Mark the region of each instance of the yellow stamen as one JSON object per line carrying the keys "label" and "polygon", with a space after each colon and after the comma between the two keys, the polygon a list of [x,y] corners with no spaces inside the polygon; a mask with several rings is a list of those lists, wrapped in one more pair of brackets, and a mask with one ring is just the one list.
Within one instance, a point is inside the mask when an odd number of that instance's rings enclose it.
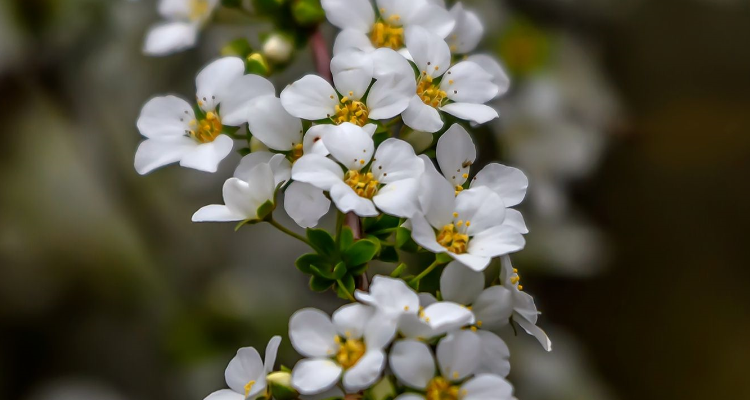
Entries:
{"label": "yellow stamen", "polygon": [[349,96],[341,98],[341,104],[336,106],[336,114],[330,118],[335,124],[339,125],[348,122],[357,125],[361,127],[365,126],[369,118],[369,110],[365,104],[359,101],[350,100]]}
{"label": "yellow stamen", "polygon": [[[436,377],[429,382],[427,386],[425,396],[426,400],[458,400],[459,396],[459,386],[452,386],[450,382],[444,378],[440,377]],[[453,372],[454,379],[458,379],[458,372]]]}
{"label": "yellow stamen", "polygon": [[363,341],[355,339],[347,339],[341,346],[336,356],[336,360],[340,366],[346,369],[353,367],[361,358],[365,353],[366,347]]}
{"label": "yellow stamen", "polygon": [[205,18],[210,10],[210,5],[209,0],[190,0],[189,7],[189,19],[192,21],[199,21]]}
{"label": "yellow stamen", "polygon": [[[433,78],[424,71],[423,74],[418,83],[416,93],[424,103],[436,108],[443,105],[447,98],[447,94],[445,91],[441,90],[439,86],[433,83]],[[439,68],[439,66],[434,66],[436,72]]]}
{"label": "yellow stamen", "polygon": [[[344,181],[361,197],[371,199],[377,194],[379,187],[379,182],[375,179],[373,174],[369,172],[367,173],[362,173],[358,171],[350,170],[345,174]],[[364,164],[364,160],[360,160],[360,164]]]}
{"label": "yellow stamen", "polygon": [[197,141],[201,143],[209,143],[214,141],[221,133],[223,129],[219,116],[213,112],[208,112],[205,119],[199,120],[200,121],[194,120],[190,121],[191,130],[187,131],[188,134]]}
{"label": "yellow stamen", "polygon": [[255,380],[250,380],[245,386],[245,397],[247,397],[251,391],[256,382]]}
{"label": "yellow stamen", "polygon": [[436,237],[438,243],[454,254],[461,254],[466,253],[469,239],[469,236],[463,233],[458,232],[456,228],[461,226],[463,221],[460,221],[456,224],[450,224],[443,227]]}
{"label": "yellow stamen", "polygon": [[[404,28],[384,21],[374,23],[370,35],[370,39],[372,43],[376,48],[380,48],[384,47],[399,50],[404,47]],[[400,16],[395,15],[388,19],[392,22],[396,22],[400,20]]]}

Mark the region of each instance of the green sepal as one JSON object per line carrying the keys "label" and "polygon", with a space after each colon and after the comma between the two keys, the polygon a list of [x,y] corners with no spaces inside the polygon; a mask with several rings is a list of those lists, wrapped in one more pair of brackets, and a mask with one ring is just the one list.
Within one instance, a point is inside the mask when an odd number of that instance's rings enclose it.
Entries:
{"label": "green sepal", "polygon": [[391,246],[383,246],[378,256],[378,260],[389,263],[398,263],[400,259],[398,252],[395,247]]}
{"label": "green sepal", "polygon": [[332,287],[335,281],[330,280],[320,277],[316,276],[312,276],[309,281],[309,285],[312,290],[318,292],[323,292],[327,290]]}
{"label": "green sepal", "polygon": [[262,221],[267,219],[272,214],[276,207],[275,203],[273,201],[269,200],[268,200],[260,206],[257,210],[258,220]]}
{"label": "green sepal", "polygon": [[390,275],[391,277],[395,278],[399,278],[404,272],[408,267],[406,263],[400,263],[402,264],[398,265]]}
{"label": "green sepal", "polygon": [[379,245],[368,239],[361,239],[348,248],[342,255],[342,259],[350,267],[358,266],[366,263],[373,259],[373,257],[377,254]]}
{"label": "green sepal", "polygon": [[244,147],[237,150],[237,153],[243,157],[249,155],[251,152],[250,148]]}
{"label": "green sepal", "polygon": [[292,370],[288,367],[282,364],[279,368],[281,372],[291,373]]}
{"label": "green sepal", "polygon": [[352,229],[348,226],[344,226],[341,230],[339,238],[339,251],[343,252],[353,245],[354,241],[354,237]]}
{"label": "green sepal", "polygon": [[323,268],[327,265],[330,266],[330,264],[325,257],[318,254],[313,253],[309,253],[301,256],[295,261],[295,266],[302,272],[306,274],[314,274],[314,270],[310,266],[317,266],[316,268],[320,269],[322,266]]}
{"label": "green sepal", "polygon": [[353,295],[356,287],[354,277],[351,275],[346,275],[338,281],[344,285],[343,289],[337,282],[336,285],[336,291],[338,296],[343,299],[350,300],[350,295]]}
{"label": "green sepal", "polygon": [[237,56],[244,59],[245,58],[252,53],[253,49],[247,39],[243,38],[237,38],[227,43],[221,50],[221,56]]}
{"label": "green sepal", "polygon": [[388,237],[393,233],[390,230],[397,228],[401,222],[399,218],[388,215],[383,215],[377,218],[366,218],[363,225],[365,234],[376,234],[380,239],[384,239]]}
{"label": "green sepal", "polygon": [[396,231],[396,247],[404,251],[412,253],[417,252],[419,246],[417,244],[412,238],[411,231],[403,227],[399,227]]}
{"label": "green sepal", "polygon": [[325,12],[322,7],[320,0],[294,0],[291,6],[292,15],[295,21],[300,25],[304,27],[308,27],[317,25],[321,23],[325,20]]}
{"label": "green sepal", "polygon": [[325,230],[321,229],[307,229],[306,234],[307,237],[313,247],[319,254],[327,256],[332,256],[336,254],[336,246],[335,241],[331,234]]}
{"label": "green sepal", "polygon": [[340,262],[334,267],[333,271],[333,275],[336,280],[342,279],[346,275],[348,271],[347,270],[346,264],[344,262]]}
{"label": "green sepal", "polygon": [[254,74],[262,76],[266,76],[270,75],[271,69],[266,58],[262,53],[254,52],[247,56],[245,59],[246,72],[250,74]]}
{"label": "green sepal", "polygon": [[393,399],[396,395],[396,389],[390,377],[386,376],[377,383],[370,388],[365,391],[366,398],[370,400],[384,400]]}
{"label": "green sepal", "polygon": [[299,394],[291,385],[291,377],[290,372],[282,371],[278,372],[273,372],[267,376],[268,385],[273,399],[276,400],[293,400],[298,398]]}

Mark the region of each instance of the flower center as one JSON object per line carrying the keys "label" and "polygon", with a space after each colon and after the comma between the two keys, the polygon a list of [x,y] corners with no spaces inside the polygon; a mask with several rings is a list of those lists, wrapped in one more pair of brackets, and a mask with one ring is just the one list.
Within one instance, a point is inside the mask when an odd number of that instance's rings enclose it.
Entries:
{"label": "flower center", "polygon": [[379,182],[376,180],[371,172],[363,173],[359,171],[349,170],[345,175],[344,179],[346,184],[347,184],[361,197],[371,199],[377,194],[379,186]]}
{"label": "flower center", "polygon": [[294,145],[290,153],[291,159],[290,161],[293,163],[303,156],[303,144],[299,143]]}
{"label": "flower center", "polygon": [[213,142],[221,133],[223,128],[219,116],[213,112],[208,112],[205,118],[198,121],[194,120],[190,122],[191,130],[188,132],[190,136],[200,143],[206,143]]}
{"label": "flower center", "polygon": [[439,88],[441,87],[435,84],[432,77],[425,72],[424,71],[417,86],[417,94],[425,104],[436,108],[442,106],[447,97],[447,93]]}
{"label": "flower center", "polygon": [[429,382],[426,389],[426,400],[458,400],[460,390],[458,386],[452,386],[449,381],[441,377],[436,377]]}
{"label": "flower center", "polygon": [[[455,254],[461,254],[466,253],[469,237],[467,234],[459,232],[459,228],[464,225],[464,221],[459,221],[454,224],[445,225],[437,235],[437,242],[451,252]],[[466,222],[466,226],[469,226],[470,222]]]}
{"label": "flower center", "polygon": [[366,347],[363,341],[355,339],[348,339],[344,340],[337,336],[336,339],[340,344],[340,348],[336,356],[336,361],[345,369],[353,367],[362,357],[365,353]]}
{"label": "flower center", "polygon": [[511,276],[510,281],[512,285],[518,284],[517,287],[519,291],[523,291],[523,287],[520,283],[521,278],[519,274],[518,275],[518,270],[514,268],[513,271],[514,275]]}
{"label": "flower center", "polygon": [[209,0],[190,0],[189,7],[189,19],[192,21],[197,21],[201,20],[205,17],[208,12],[210,7]]}
{"label": "flower center", "polygon": [[250,380],[245,386],[245,397],[247,397],[251,391],[256,382],[255,380]]}
{"label": "flower center", "polygon": [[[404,47],[404,27],[395,25],[400,19],[400,15],[393,15],[386,21],[378,21],[373,25],[370,36],[371,41],[374,47],[379,48],[387,47],[395,50],[399,50]],[[388,23],[390,22],[395,24]]]}
{"label": "flower center", "polygon": [[[333,122],[338,125],[347,122],[354,124],[361,127],[365,126],[369,117],[369,111],[367,107],[363,102],[351,100],[347,97],[343,97],[340,101],[342,103],[336,106],[336,113],[332,118]],[[350,96],[353,95],[350,91]]]}

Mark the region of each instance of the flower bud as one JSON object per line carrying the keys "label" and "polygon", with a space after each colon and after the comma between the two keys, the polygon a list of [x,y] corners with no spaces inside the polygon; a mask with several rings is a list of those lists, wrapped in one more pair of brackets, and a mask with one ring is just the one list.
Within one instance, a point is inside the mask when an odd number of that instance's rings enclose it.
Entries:
{"label": "flower bud", "polygon": [[267,376],[267,380],[273,399],[280,400],[288,400],[297,399],[299,395],[291,384],[291,374],[288,372],[278,371],[280,372],[273,372]]}
{"label": "flower bud", "polygon": [[249,73],[264,76],[268,76],[270,72],[270,68],[268,64],[267,60],[265,56],[256,52],[249,55],[246,60],[246,66]]}
{"label": "flower bud", "polygon": [[259,140],[256,137],[252,136],[250,142],[250,148],[251,152],[265,151],[269,151],[269,148]]}
{"label": "flower bud", "polygon": [[288,62],[294,49],[293,44],[289,38],[281,34],[276,33],[270,36],[263,45],[263,52],[267,59],[275,63],[280,64]]}

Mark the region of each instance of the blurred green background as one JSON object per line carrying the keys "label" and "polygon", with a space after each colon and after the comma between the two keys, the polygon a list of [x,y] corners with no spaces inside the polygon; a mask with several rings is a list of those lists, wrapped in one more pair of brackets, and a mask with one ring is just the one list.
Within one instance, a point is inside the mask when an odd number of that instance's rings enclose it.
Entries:
{"label": "blurred green background", "polygon": [[[744,375],[750,366],[750,252],[747,248],[750,208],[750,3],[745,0],[479,0],[466,2],[488,24],[484,49],[501,55],[513,78],[513,90],[498,105],[502,119],[484,132],[483,161],[500,158],[525,170],[533,181],[524,210],[531,227],[528,250],[518,257],[527,291],[534,294],[542,314],[540,325],[549,332],[556,349],[548,355],[529,337],[505,333],[512,351],[512,379],[522,400],[750,398],[750,384]],[[250,27],[220,13],[217,24],[204,31],[199,48],[165,58],[147,58],[140,53],[144,31],[158,19],[153,1],[97,0],[0,0],[0,398],[13,400],[124,399],[201,399],[223,385],[223,368],[239,346],[263,347],[272,334],[285,334],[288,315],[309,304],[332,311],[339,303],[331,293],[312,294],[292,263],[305,247],[262,225],[236,233],[227,225],[193,225],[189,217],[198,207],[220,200],[220,187],[240,157],[225,161],[214,176],[173,166],[140,178],[133,169],[133,155],[140,138],[135,124],[141,105],[153,95],[171,93],[192,97],[195,71],[215,57],[225,41],[242,35],[253,40],[267,27],[257,23]],[[309,71],[310,55],[302,52],[291,68],[273,79],[279,88]],[[285,337],[279,360],[290,366],[297,360]]]}

